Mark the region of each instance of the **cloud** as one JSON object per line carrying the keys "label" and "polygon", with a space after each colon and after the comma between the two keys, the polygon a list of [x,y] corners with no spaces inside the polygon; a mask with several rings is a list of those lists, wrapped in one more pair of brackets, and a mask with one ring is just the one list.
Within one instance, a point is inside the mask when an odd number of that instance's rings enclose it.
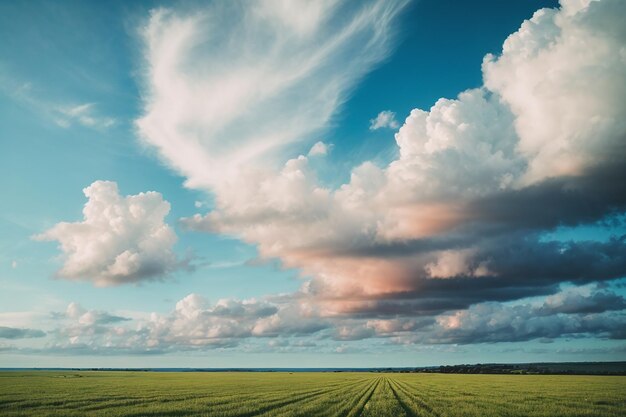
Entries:
{"label": "cloud", "polygon": [[72,302],[67,307],[65,312],[60,314],[59,313],[53,314],[54,317],[59,318],[66,318],[76,320],[78,324],[85,325],[103,325],[117,323],[129,320],[131,319],[111,314],[106,312],[93,310],[86,310],[79,303]]}
{"label": "cloud", "polygon": [[11,263],[11,267],[12,269],[16,269],[18,266],[18,262],[15,260],[14,259]]}
{"label": "cloud", "polygon": [[469,259],[475,255],[474,250],[464,250],[456,251],[450,250],[442,251],[435,261],[428,264],[424,267],[425,271],[433,278],[450,278],[460,276],[488,276],[493,274],[487,267],[485,262],[472,267],[468,265]]}
{"label": "cloud", "polygon": [[38,338],[46,336],[44,331],[39,330],[24,328],[19,328],[0,326],[0,338],[9,339],[15,339]]}
{"label": "cloud", "polygon": [[334,146],[331,144],[327,144],[323,142],[319,141],[312,146],[307,155],[310,157],[315,156],[323,156],[328,154],[332,148]]}
{"label": "cloud", "polygon": [[592,335],[598,337],[612,339],[625,339],[623,330],[626,320],[623,314],[560,315],[548,317],[536,314],[535,309],[527,305],[509,307],[494,303],[486,303],[473,306],[467,310],[459,311],[451,315],[440,317],[434,330],[426,336],[428,340],[420,340],[420,335],[414,340],[423,343],[449,344],[454,343],[463,344],[527,341],[544,338],[556,338],[579,335]]}
{"label": "cloud", "polygon": [[78,105],[66,107],[58,107],[57,109],[58,117],[54,120],[58,125],[65,128],[69,127],[73,124],[79,124],[85,127],[99,129],[106,129],[116,124],[116,120],[112,118],[97,115],[95,110],[96,106],[95,103],[86,103]]}
{"label": "cloud", "polygon": [[544,305],[540,310],[543,314],[550,313],[576,314],[581,313],[601,313],[607,311],[618,311],[626,309],[626,299],[622,296],[610,291],[593,288],[587,288],[582,287],[567,290],[546,298]]}
{"label": "cloud", "polygon": [[[32,352],[47,352],[93,354],[151,354],[186,351],[202,351],[214,349],[258,349],[262,351],[287,352],[305,351],[313,348],[317,351],[331,351],[341,346],[356,347],[347,343],[360,340],[383,341],[388,345],[437,345],[510,342],[536,340],[549,341],[562,338],[592,337],[609,340],[623,340],[626,336],[623,331],[626,320],[623,310],[624,298],[610,289],[595,285],[567,287],[548,297],[535,297],[512,303],[483,302],[462,309],[444,312],[435,311],[423,317],[396,316],[375,319],[344,316],[324,317],[306,298],[278,297],[263,300],[251,299],[246,300],[222,299],[212,303],[198,294],[190,294],[177,302],[169,313],[134,312],[121,314],[87,309],[76,303],[70,303],[64,312],[51,314],[54,328],[46,333],[46,347]],[[44,336],[43,332],[2,327],[0,333],[9,338],[37,337]]]}
{"label": "cloud", "polygon": [[620,0],[586,1],[564,0],[561,10],[543,9],[538,11],[505,41],[501,57],[486,56],[482,66],[486,88],[499,94],[500,99],[515,113],[515,128],[519,138],[517,150],[528,162],[528,167],[519,181],[524,185],[545,178],[563,175],[578,175],[591,166],[601,163],[615,152],[622,155],[626,123],[623,117],[625,104],[626,86],[618,81],[626,76],[626,67],[621,56],[626,34],[618,16],[624,12],[624,4]]}
{"label": "cloud", "polygon": [[[260,258],[279,258],[284,267],[301,270],[303,287],[290,297],[293,308],[314,311],[324,326],[327,320],[413,320],[466,311],[469,316],[458,316],[469,327],[481,317],[514,314],[504,302],[557,293],[562,283],[586,284],[616,280],[626,276],[625,237],[617,235],[602,241],[551,241],[543,237],[558,228],[597,224],[626,212],[625,166],[626,110],[624,79],[626,64],[621,58],[626,34],[616,16],[625,13],[623,1],[605,0],[590,2],[564,2],[560,9],[541,9],[506,40],[499,55],[488,55],[483,62],[484,86],[461,92],[455,99],[439,99],[429,110],[413,109],[395,135],[398,157],[384,167],[367,160],[352,170],[349,181],[335,189],[321,184],[306,152],[310,133],[322,129],[361,73],[343,60],[372,64],[389,51],[390,17],[398,12],[373,2],[346,15],[348,29],[338,29],[332,23],[341,6],[321,6],[308,25],[286,41],[283,34],[270,30],[272,53],[254,66],[245,64],[257,53],[242,47],[223,56],[212,56],[212,67],[204,66],[206,54],[219,48],[220,38],[199,27],[219,15],[224,23],[241,11],[213,8],[192,16],[165,10],[154,12],[146,29],[147,61],[145,115],[137,124],[144,140],[155,146],[170,165],[189,178],[186,185],[215,193],[215,205],[209,213],[180,220],[189,229],[234,236],[258,247]],[[537,317],[537,329],[516,328],[501,340],[527,340],[537,334],[617,334],[613,328],[592,327],[600,321],[569,315],[550,333],[555,319]],[[289,10],[267,6],[243,13],[248,27],[229,38],[238,46],[241,34],[256,34],[270,16],[289,27],[282,19]],[[295,45],[318,61],[280,59],[284,64],[277,71],[274,60]],[[373,56],[356,56],[339,45],[345,39],[347,43],[374,42]],[[471,340],[471,336],[442,329],[427,340]],[[377,332],[373,326],[361,331],[347,327],[334,337],[352,339]],[[272,334],[291,331],[265,317],[263,329]],[[372,125],[392,123],[391,113],[382,112]],[[332,28],[339,31],[332,48],[323,41]],[[619,323],[618,310],[606,311],[607,323]],[[322,83],[334,87],[333,94],[320,95]],[[577,303],[581,312],[600,308],[591,299],[592,307]],[[216,106],[217,98],[228,93],[227,105]],[[289,159],[288,152],[300,149],[303,154]],[[604,300],[618,307],[620,301],[610,297]],[[542,310],[527,309],[534,314],[546,314],[547,306]],[[488,341],[488,334],[473,340]]]}
{"label": "cloud", "polygon": [[175,232],[163,221],[171,208],[158,192],[150,192],[127,196],[120,196],[116,182],[96,181],[83,191],[88,200],[83,209],[84,221],[72,223],[62,222],[34,238],[41,241],[58,241],[63,254],[63,266],[58,272],[58,276],[65,279],[89,281],[98,286],[107,286],[161,279],[166,275],[188,265],[184,262],[178,260],[173,250],[173,246],[176,241]]}
{"label": "cloud", "polygon": [[400,123],[396,120],[396,116],[394,112],[387,110],[379,112],[376,118],[370,120],[370,125],[369,130],[377,130],[383,128],[396,129],[400,127]]}
{"label": "cloud", "polygon": [[335,1],[310,2],[302,1],[287,2],[267,0],[250,5],[238,1],[216,3],[197,10],[181,11],[162,8],[154,10],[142,32],[142,39],[145,45],[144,114],[136,123],[140,137],[158,150],[161,157],[172,167],[187,177],[188,187],[230,189],[230,179],[242,172],[254,173],[281,160],[289,145],[299,143],[326,128],[356,82],[390,53],[395,19],[407,1],[388,2],[376,0],[349,4]]}
{"label": "cloud", "polygon": [[[443,313],[421,318],[397,318],[353,320],[346,325],[341,325],[336,328],[334,338],[338,340],[357,340],[373,338],[389,338],[393,343],[430,345],[514,342],[534,340],[551,340],[570,337],[590,336],[603,339],[624,339],[623,327],[626,322],[626,317],[623,312],[624,298],[608,290],[599,290],[594,286],[570,288],[540,300],[527,300],[523,303],[507,304],[494,302],[478,303],[466,309]],[[575,306],[563,310],[560,300],[570,299],[576,294]],[[612,305],[602,306],[605,300],[610,300]]]}
{"label": "cloud", "polygon": [[201,350],[220,348],[231,348],[250,338],[274,337],[279,334],[285,336],[303,336],[313,334],[327,327],[319,318],[311,317],[307,318],[305,313],[297,309],[292,305],[284,307],[267,301],[251,299],[247,300],[222,299],[212,304],[198,294],[190,294],[176,303],[175,308],[168,314],[147,313],[137,314],[135,320],[101,311],[87,310],[76,303],[70,303],[64,313],[54,313],[53,316],[59,323],[56,329],[50,332],[51,338],[48,349],[59,351],[78,351],[86,353],[101,352],[120,353],[161,353],[170,351]]}
{"label": "cloud", "polygon": [[[357,81],[391,51],[394,19],[403,5],[373,1],[352,5],[321,3],[264,2],[245,8],[233,3],[213,5],[199,11],[154,10],[142,33],[145,48],[144,113],[137,123],[139,134],[172,167],[187,177],[187,186],[214,193],[214,205],[207,214],[181,219],[181,224],[190,229],[233,236],[257,246],[260,259],[278,258],[286,268],[299,268],[303,284],[298,292],[256,300],[223,299],[213,303],[196,294],[187,295],[168,313],[119,314],[85,309],[74,303],[58,316],[58,328],[48,333],[53,350],[79,352],[156,353],[233,347],[257,343],[281,349],[347,350],[349,341],[380,340],[386,343],[435,345],[512,342],[566,338],[624,339],[626,300],[616,289],[626,276],[626,235],[585,241],[548,238],[556,229],[609,222],[626,214],[626,153],[624,27],[619,18],[626,12],[624,1],[563,1],[560,9],[541,9],[509,37],[498,55],[488,55],[483,62],[484,86],[461,92],[455,99],[440,99],[429,109],[413,109],[401,126],[390,126],[393,116],[380,121],[396,130],[397,157],[384,167],[367,160],[354,168],[347,183],[333,188],[319,183],[312,158],[329,150],[312,136],[327,127]],[[59,275],[102,285],[156,279],[182,265],[173,254],[174,234],[163,220],[170,208],[157,192],[122,198],[113,183],[97,183],[85,190],[89,198],[83,223],[61,223],[40,237],[60,241],[66,259]],[[137,255],[135,264],[128,261],[127,251]]]}
{"label": "cloud", "polygon": [[[482,301],[503,301],[553,292],[562,281],[589,282],[616,279],[626,274],[622,237],[606,242],[544,242],[541,234],[562,225],[592,224],[626,210],[623,157],[626,128],[620,114],[626,113],[622,90],[605,88],[610,85],[621,85],[626,64],[618,59],[624,33],[612,16],[623,4],[609,0],[574,9],[539,11],[506,41],[501,56],[487,56],[484,65],[485,86],[463,92],[455,99],[439,99],[429,111],[414,109],[395,136],[400,156],[384,168],[367,161],[354,169],[349,182],[334,190],[319,184],[306,156],[288,160],[278,172],[267,170],[233,176],[229,190],[215,188],[216,208],[207,215],[182,220],[189,228],[233,235],[258,246],[261,257],[281,259],[286,267],[299,268],[308,280],[301,291],[327,309],[327,314],[421,314],[437,308],[464,308]],[[515,91],[533,96],[518,106]],[[574,45],[594,44],[594,51],[578,51]],[[536,138],[542,128],[559,139]],[[565,151],[564,158],[554,156],[551,145]],[[553,63],[560,77],[545,76]],[[529,76],[521,77],[514,64],[518,62]],[[573,126],[562,117],[576,118]],[[571,160],[560,167],[553,162]],[[532,143],[541,144],[545,149],[533,148]]]}
{"label": "cloud", "polygon": [[105,130],[117,124],[119,121],[114,118],[101,114],[96,103],[67,104],[58,100],[45,98],[45,91],[35,87],[31,82],[20,82],[5,76],[0,78],[0,90],[4,90],[9,96],[32,111],[55,123],[58,127],[69,128],[75,125],[79,125],[87,128],[99,130]]}

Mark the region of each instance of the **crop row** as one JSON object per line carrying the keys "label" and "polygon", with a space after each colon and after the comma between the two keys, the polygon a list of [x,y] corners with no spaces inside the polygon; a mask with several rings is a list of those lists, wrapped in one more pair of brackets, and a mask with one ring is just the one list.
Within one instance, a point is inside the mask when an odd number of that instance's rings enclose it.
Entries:
{"label": "crop row", "polygon": [[188,416],[217,416],[230,417],[243,416],[288,417],[306,416],[377,417],[390,416],[425,417],[520,416],[543,417],[555,416],[592,417],[614,417],[626,415],[626,377],[467,375],[342,373],[155,373],[93,372],[89,373],[29,372],[18,373],[0,372],[0,415],[8,417],[19,416],[126,416],[152,416],[165,417]]}

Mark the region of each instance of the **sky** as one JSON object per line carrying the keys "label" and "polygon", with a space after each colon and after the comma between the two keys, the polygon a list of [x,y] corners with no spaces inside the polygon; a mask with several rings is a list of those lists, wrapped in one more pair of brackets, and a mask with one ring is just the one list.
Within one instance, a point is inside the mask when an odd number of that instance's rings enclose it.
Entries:
{"label": "sky", "polygon": [[29,1],[0,3],[0,248],[0,367],[377,367],[502,362],[626,360],[626,67],[626,3],[622,0],[501,1],[363,0],[220,2]]}

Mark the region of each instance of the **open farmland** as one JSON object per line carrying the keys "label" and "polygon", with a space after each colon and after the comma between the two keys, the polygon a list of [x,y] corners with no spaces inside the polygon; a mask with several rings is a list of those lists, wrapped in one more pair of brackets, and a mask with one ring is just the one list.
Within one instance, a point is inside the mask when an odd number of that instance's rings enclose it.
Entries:
{"label": "open farmland", "polygon": [[464,375],[372,373],[302,373],[272,372],[195,373],[27,371],[27,372],[0,372],[0,413],[3,417],[16,416],[292,416],[578,416],[618,417],[626,415],[626,377],[609,376]]}

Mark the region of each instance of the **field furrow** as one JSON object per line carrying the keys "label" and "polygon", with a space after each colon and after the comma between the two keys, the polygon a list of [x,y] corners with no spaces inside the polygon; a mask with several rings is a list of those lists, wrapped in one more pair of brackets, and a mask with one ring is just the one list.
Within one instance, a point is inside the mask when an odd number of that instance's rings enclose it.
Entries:
{"label": "field furrow", "polygon": [[382,378],[379,377],[375,379],[365,392],[360,396],[355,404],[349,410],[346,417],[354,417],[361,416],[364,409],[371,397],[378,387]]}
{"label": "field furrow", "polygon": [[408,417],[421,417],[426,415],[422,413],[422,409],[415,407],[414,403],[407,397],[406,393],[399,391],[396,380],[390,379],[389,384],[394,396]]}
{"label": "field furrow", "polygon": [[419,394],[419,390],[412,389],[408,387],[403,383],[395,379],[394,378],[393,383],[396,393],[404,399],[404,403],[418,416],[422,417],[423,416],[441,417],[439,412],[436,411],[427,401],[423,396]]}
{"label": "field furrow", "polygon": [[82,372],[0,372],[0,416],[5,417],[144,417],[181,417],[185,416],[230,417],[258,416],[267,417],[476,417],[623,417],[626,413],[626,377],[583,376],[475,375],[353,373],[293,373],[281,372],[199,373]]}
{"label": "field furrow", "polygon": [[287,395],[285,401],[262,407],[253,415],[266,416],[280,416],[303,415],[309,415],[325,408],[328,404],[330,399],[338,397],[345,397],[345,395],[355,391],[359,392],[367,388],[362,388],[368,381],[364,381],[353,384],[341,384],[333,389],[327,389],[317,390],[306,395],[296,398]]}
{"label": "field furrow", "polygon": [[375,391],[365,406],[361,414],[364,417],[374,417],[391,416],[406,417],[407,415],[393,393],[389,381],[389,377],[383,377],[377,386]]}

